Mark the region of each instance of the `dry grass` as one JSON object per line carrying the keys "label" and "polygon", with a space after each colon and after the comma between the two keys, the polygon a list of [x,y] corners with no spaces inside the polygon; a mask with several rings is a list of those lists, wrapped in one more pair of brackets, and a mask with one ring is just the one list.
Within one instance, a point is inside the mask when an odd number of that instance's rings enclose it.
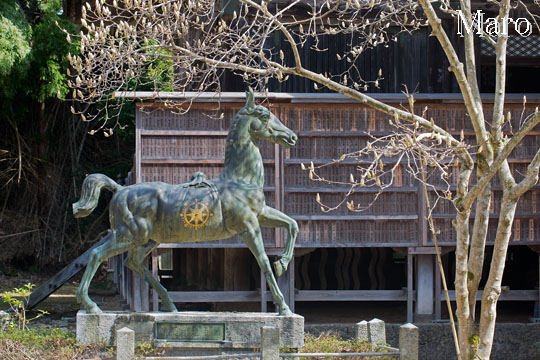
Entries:
{"label": "dry grass", "polygon": [[73,334],[59,329],[32,329],[24,331],[14,328],[9,328],[0,333],[0,359],[13,360],[28,360],[32,359],[49,360],[68,360],[91,359],[107,359],[112,358],[112,353],[108,354],[106,346],[102,344],[84,345],[77,343]]}
{"label": "dry grass", "polygon": [[[316,337],[310,334],[306,334],[303,347],[296,352],[302,353],[348,353],[387,352],[387,351],[365,341],[354,340],[343,340],[337,333],[327,332]],[[351,357],[331,357],[331,359],[337,360],[341,359],[346,360],[386,360],[395,359],[394,357],[388,356],[355,356]],[[282,349],[281,352],[294,352],[290,349]],[[316,359],[329,359],[329,357],[321,357]],[[299,359],[312,360],[313,358],[301,358]]]}

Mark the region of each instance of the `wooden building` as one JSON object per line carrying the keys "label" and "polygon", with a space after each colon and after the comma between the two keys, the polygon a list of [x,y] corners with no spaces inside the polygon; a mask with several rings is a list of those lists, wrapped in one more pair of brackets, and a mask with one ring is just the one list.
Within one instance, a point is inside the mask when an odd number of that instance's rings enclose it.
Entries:
{"label": "wooden building", "polygon": [[[385,190],[370,209],[362,213],[351,213],[345,207],[323,214],[314,200],[317,192],[325,203],[337,203],[349,189],[311,181],[301,167],[301,163],[326,163],[363,146],[371,135],[380,136],[389,133],[388,116],[336,94],[269,93],[268,105],[283,123],[300,136],[296,146],[286,150],[269,142],[261,143],[261,151],[265,166],[265,190],[267,203],[294,218],[300,224],[294,259],[288,272],[279,279],[280,286],[293,309],[295,302],[332,301],[394,301],[407,303],[408,318],[440,318],[442,294],[434,248],[426,221],[426,206],[419,183],[400,166],[392,187]],[[186,115],[179,115],[156,100],[137,107],[136,149],[134,170],[130,176],[132,182],[162,181],[170,183],[185,183],[195,171],[203,170],[209,179],[219,174],[223,165],[225,140],[232,117],[244,105],[245,93],[222,93],[219,112],[224,114],[223,120],[215,116],[217,104],[211,94],[202,94]],[[184,303],[260,302],[263,312],[271,299],[254,259],[237,236],[223,241],[179,244],[162,244],[150,260],[153,271],[170,291],[173,300]],[[420,94],[416,96],[418,109],[429,107],[428,116],[457,136],[463,128],[466,137],[474,134],[459,94]],[[540,186],[537,185],[522,198],[518,206],[511,244],[513,249],[537,249],[540,244]],[[123,293],[134,310],[158,309],[158,299],[149,295],[148,286],[126,269],[121,268],[123,258],[119,258],[117,272]],[[451,222],[455,211],[450,203],[440,202],[433,215],[441,233],[439,242],[445,255],[446,275],[452,285],[455,235]],[[535,256],[517,271],[528,271],[529,281],[505,286],[500,301],[537,301],[538,264]],[[540,146],[539,126],[512,153],[510,164],[515,171],[517,181]],[[263,235],[268,254],[280,254],[284,245],[284,234],[281,230],[265,229]],[[354,171],[355,163],[346,161],[342,164],[325,167],[322,176],[338,181]],[[508,95],[505,110],[512,114],[512,127],[517,128],[523,112],[522,95]],[[372,200],[376,189],[362,188],[351,196],[355,203],[366,203]],[[399,105],[407,100],[400,94],[377,94],[376,98]],[[530,94],[524,114],[533,112],[540,97]],[[500,198],[496,195],[492,207],[492,225],[496,225]],[[161,95],[162,100],[180,100],[177,93]],[[496,194],[501,190],[495,178],[491,190]],[[483,100],[487,109],[493,103],[487,95]],[[136,93],[137,98],[152,97],[150,93]],[[489,233],[488,244],[494,240],[494,234]]]}
{"label": "wooden building", "polygon": [[[299,135],[296,147],[285,150],[267,142],[261,145],[266,177],[265,188],[267,203],[297,220],[300,228],[293,261],[288,272],[278,281],[293,310],[295,302],[342,301],[391,301],[407,303],[407,319],[441,318],[441,287],[433,244],[426,222],[426,205],[418,183],[401,167],[392,187],[386,190],[367,212],[351,214],[345,207],[330,213],[322,213],[314,200],[317,192],[326,203],[337,203],[348,189],[312,182],[301,168],[300,163],[325,163],[364,146],[370,135],[381,136],[390,131],[387,116],[325,89],[316,91],[310,80],[293,77],[286,82],[269,82],[268,104],[283,123]],[[245,86],[241,78],[230,72],[224,72],[219,112],[225,113],[223,119],[216,118],[217,99],[211,94],[201,94],[186,115],[177,115],[159,101],[181,101],[181,94],[168,93],[153,102],[151,93],[126,94],[125,97],[150,100],[136,110],[136,143],[134,169],[130,176],[132,182],[157,181],[184,183],[196,171],[203,170],[209,178],[218,175],[223,165],[225,138],[233,114],[243,106]],[[366,81],[373,80],[381,69],[384,78],[378,87],[369,89],[376,98],[399,106],[407,101],[401,93],[403,85],[416,90],[417,109],[429,106],[428,117],[433,117],[438,125],[457,135],[463,130],[466,137],[473,137],[473,132],[457,84],[448,68],[448,63],[436,39],[424,28],[410,35],[401,34],[396,41],[364,52],[355,64]],[[255,262],[238,237],[222,241],[171,245],[165,243],[152,257],[149,265],[179,303],[260,302],[264,311],[270,298]],[[501,301],[529,301],[538,301],[539,260],[537,253],[540,248],[540,185],[523,195],[517,209]],[[509,37],[507,94],[505,113],[510,111],[513,128],[540,103],[540,35],[536,33],[524,39],[513,33]],[[327,52],[314,52],[308,42],[300,52],[306,68],[331,74],[343,73],[345,65],[336,60],[336,56],[351,40],[346,34],[331,38],[321,38],[321,46]],[[451,222],[455,212],[450,203],[440,202],[433,214],[437,227],[441,229],[440,242],[448,284],[453,284],[455,234]],[[147,286],[123,268],[121,256],[115,268],[121,291],[133,309],[158,309],[158,299],[149,295]],[[476,49],[480,89],[482,93],[494,93],[495,57],[489,46],[478,37]],[[536,127],[512,153],[510,163],[517,181],[540,146],[540,127]],[[263,233],[268,254],[280,254],[283,248],[284,232],[266,228]],[[354,172],[355,163],[347,162],[324,168],[322,175],[335,180]],[[442,22],[459,54],[463,52],[455,18],[447,18]],[[496,176],[493,181],[492,225],[496,225],[500,203],[500,188]],[[375,190],[362,188],[353,195],[354,203],[365,203],[371,200]],[[278,35],[269,46],[283,50],[286,61],[293,56]],[[475,2],[490,17],[493,9],[489,3]],[[483,98],[488,118],[493,98],[486,94]],[[527,94],[527,107],[523,109],[523,94]],[[488,244],[494,240],[494,233],[489,233]]]}

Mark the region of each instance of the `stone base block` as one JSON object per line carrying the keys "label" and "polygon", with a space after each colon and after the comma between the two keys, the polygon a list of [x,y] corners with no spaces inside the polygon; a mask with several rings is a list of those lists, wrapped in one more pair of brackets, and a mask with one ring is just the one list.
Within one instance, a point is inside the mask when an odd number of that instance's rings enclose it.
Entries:
{"label": "stone base block", "polygon": [[280,331],[280,346],[302,347],[304,335],[304,318],[298,315],[280,316],[276,313],[244,313],[222,312],[179,312],[175,313],[155,312],[140,313],[128,312],[105,312],[98,314],[88,314],[82,310],[77,313],[76,333],[77,341],[86,344],[105,341],[108,345],[114,345],[116,341],[115,337],[116,331],[125,327],[135,331],[135,341],[154,340],[157,346],[166,344],[170,348],[192,348],[214,350],[218,351],[228,349],[252,349],[261,347],[261,327],[265,325],[276,326]]}

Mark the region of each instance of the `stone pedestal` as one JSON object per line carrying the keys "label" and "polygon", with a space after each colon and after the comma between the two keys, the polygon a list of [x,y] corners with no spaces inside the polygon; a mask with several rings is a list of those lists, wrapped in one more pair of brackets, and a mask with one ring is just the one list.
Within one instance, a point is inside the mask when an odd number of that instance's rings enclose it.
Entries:
{"label": "stone pedestal", "polygon": [[115,344],[116,331],[125,327],[135,331],[135,341],[148,340],[153,340],[157,346],[168,344],[168,348],[190,350],[191,354],[219,353],[229,350],[244,350],[260,348],[261,344],[261,327],[268,326],[279,329],[280,346],[302,347],[304,335],[304,318],[298,315],[280,316],[276,313],[187,312],[168,313],[160,312],[134,313],[130,312],[104,312],[100,314],[88,314],[82,310],[77,313],[76,335],[79,342],[86,344],[103,341],[110,345]]}

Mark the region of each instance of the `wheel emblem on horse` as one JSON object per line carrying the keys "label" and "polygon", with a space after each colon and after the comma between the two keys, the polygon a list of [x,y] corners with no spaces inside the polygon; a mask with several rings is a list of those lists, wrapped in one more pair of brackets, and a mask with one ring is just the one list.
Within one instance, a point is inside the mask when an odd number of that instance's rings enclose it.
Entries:
{"label": "wheel emblem on horse", "polygon": [[249,89],[245,106],[236,114],[228,133],[225,152],[224,170],[217,178],[209,180],[200,172],[195,173],[189,183],[172,185],[161,182],[141,183],[123,187],[101,173],[89,175],[84,181],[80,200],[73,204],[73,212],[76,217],[88,216],[97,205],[102,188],[115,192],[109,206],[110,231],[105,242],[91,252],[88,264],[77,292],[77,300],[83,304],[87,312],[94,313],[102,311],[88,296],[88,287],[100,264],[109,257],[128,252],[126,266],[146,280],[161,298],[161,311],[177,311],[166,290],[143,264],[143,260],[161,243],[178,243],[219,240],[238,234],[255,257],[265,277],[280,315],[292,314],[278,286],[265,250],[260,227],[287,228],[288,236],[284,252],[274,266],[277,277],[285,272],[292,257],[298,229],[296,222],[288,216],[265,204],[263,188],[264,182],[264,167],[258,144],[259,140],[268,140],[287,148],[294,146],[298,137],[266,108],[255,104],[253,91]]}
{"label": "wheel emblem on horse", "polygon": [[181,213],[180,216],[183,218],[184,224],[187,227],[197,230],[207,225],[209,219],[213,214],[204,203],[200,202],[195,198],[195,201],[187,205]]}

